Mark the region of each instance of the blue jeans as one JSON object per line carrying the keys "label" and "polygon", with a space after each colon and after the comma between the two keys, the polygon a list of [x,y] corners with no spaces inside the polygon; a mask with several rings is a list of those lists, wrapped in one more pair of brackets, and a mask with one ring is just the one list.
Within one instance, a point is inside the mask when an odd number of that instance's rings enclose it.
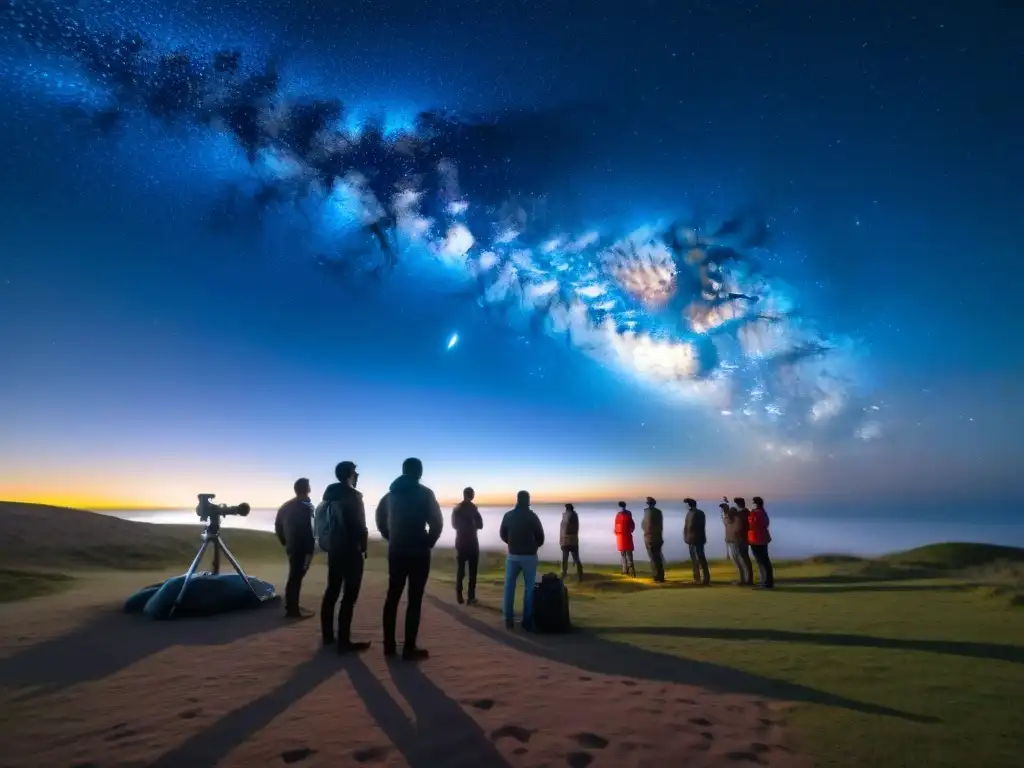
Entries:
{"label": "blue jeans", "polygon": [[506,559],[505,579],[503,597],[503,615],[506,622],[511,622],[514,618],[514,601],[517,581],[521,573],[525,584],[525,591],[523,599],[523,623],[529,623],[532,618],[533,608],[534,588],[539,561],[538,555],[508,555]]}

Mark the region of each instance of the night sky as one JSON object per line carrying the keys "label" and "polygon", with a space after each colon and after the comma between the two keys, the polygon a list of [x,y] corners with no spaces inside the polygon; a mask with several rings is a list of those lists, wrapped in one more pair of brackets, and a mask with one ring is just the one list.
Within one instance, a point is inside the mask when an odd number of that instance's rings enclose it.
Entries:
{"label": "night sky", "polygon": [[[552,501],[760,493],[769,499],[831,498],[867,504],[982,502],[1021,492],[1024,349],[1019,301],[1024,274],[1024,5],[1012,2],[610,2],[349,1],[60,3],[18,0],[3,6],[0,33],[0,498],[99,506],[188,506],[200,491],[261,506],[283,502],[298,475],[326,484],[336,461],[354,459],[370,495],[383,491],[409,454],[424,459],[427,483],[448,499],[471,483],[485,501],[509,501],[520,487]],[[550,328],[496,308],[465,267],[488,248],[511,199],[525,210],[534,261],[593,230],[615,242],[649,224],[741,218],[763,222],[768,239],[749,247],[760,266],[758,306],[789,306],[786,324],[830,350],[810,361],[750,363],[739,327],[716,336],[716,358],[671,384],[605,353],[638,329],[683,347],[708,343],[679,321],[679,306],[653,310],[617,288],[611,339],[600,354]],[[288,173],[309,173],[313,161],[282,163],[268,119],[282,105],[334,98],[347,108],[330,136],[356,136],[379,114],[388,141],[420,131],[417,115],[430,110],[476,126],[447,149],[477,242],[455,260],[409,245],[383,271],[356,274],[345,265],[383,259],[372,235],[327,203],[255,203],[260,182],[279,193]],[[151,79],[122,82],[84,57],[110,43],[103,30],[144,40],[147,57],[183,53],[196,62],[230,48],[255,67],[274,62],[275,93],[260,103],[261,150],[249,158],[219,107],[159,112]],[[572,288],[600,271],[604,240],[560,271],[546,260],[543,280]],[[823,382],[838,411],[827,427],[808,415]],[[395,159],[389,149],[360,161],[371,176]],[[751,391],[782,409],[748,414]],[[738,386],[728,403],[715,387]],[[456,221],[450,205],[436,220]]]}

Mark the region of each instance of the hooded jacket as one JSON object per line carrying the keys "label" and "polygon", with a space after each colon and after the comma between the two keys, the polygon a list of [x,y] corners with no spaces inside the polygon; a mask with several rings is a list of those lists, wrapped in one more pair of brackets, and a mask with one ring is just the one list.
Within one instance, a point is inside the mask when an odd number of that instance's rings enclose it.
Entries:
{"label": "hooded jacket", "polygon": [[476,505],[472,501],[464,500],[453,509],[451,516],[451,524],[456,533],[455,546],[457,551],[473,551],[479,549],[477,531],[483,528],[482,518]]}
{"label": "hooded jacket", "polygon": [[389,491],[379,502],[375,516],[377,528],[381,535],[389,544],[389,553],[412,554],[428,553],[435,545],[443,529],[443,516],[433,491],[420,483],[418,478],[410,475],[401,475],[391,485]]}
{"label": "hooded jacket", "polygon": [[632,514],[629,510],[622,510],[616,514],[614,529],[617,548],[619,552],[634,552],[633,533],[635,529],[635,523],[633,519]]}
{"label": "hooded jacket", "polygon": [[560,535],[559,539],[560,547],[566,548],[571,547],[578,547],[579,543],[579,522],[578,513],[574,510],[567,510],[563,512],[560,524]]}
{"label": "hooded jacket", "polygon": [[330,553],[348,554],[355,553],[361,554],[367,551],[368,534],[363,494],[346,483],[339,482],[328,485],[323,494],[323,500],[331,503],[331,513],[334,517],[331,529],[330,546]]}
{"label": "hooded jacket", "polygon": [[642,521],[642,528],[646,545],[655,548],[660,548],[664,545],[663,532],[663,514],[661,510],[655,506],[650,506],[645,509]]}
{"label": "hooded jacket", "polygon": [[312,554],[315,550],[315,544],[312,526],[313,508],[310,501],[294,497],[279,508],[275,521],[275,533],[288,554]]}
{"label": "hooded jacket", "polygon": [[706,515],[701,509],[694,507],[688,510],[684,524],[684,542],[688,545],[693,545],[698,546],[707,544],[706,531]]}
{"label": "hooded jacket", "polygon": [[517,506],[504,515],[499,530],[499,535],[502,541],[508,545],[508,555],[535,556],[545,540],[544,530],[540,519],[529,506]]}

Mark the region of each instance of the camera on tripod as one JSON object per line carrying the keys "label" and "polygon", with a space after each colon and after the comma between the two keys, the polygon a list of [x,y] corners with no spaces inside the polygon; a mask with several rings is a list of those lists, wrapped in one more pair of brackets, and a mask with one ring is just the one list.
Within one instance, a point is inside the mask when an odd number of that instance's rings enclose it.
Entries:
{"label": "camera on tripod", "polygon": [[198,494],[199,503],[196,509],[197,516],[203,521],[214,521],[223,516],[247,516],[250,511],[250,505],[244,502],[235,506],[230,506],[223,504],[214,504],[210,501],[215,498],[216,494]]}

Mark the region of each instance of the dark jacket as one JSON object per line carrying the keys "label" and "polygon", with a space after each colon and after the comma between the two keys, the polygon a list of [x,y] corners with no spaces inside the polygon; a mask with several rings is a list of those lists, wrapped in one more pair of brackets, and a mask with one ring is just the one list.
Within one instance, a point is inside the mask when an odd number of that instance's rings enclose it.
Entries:
{"label": "dark jacket", "polygon": [[312,554],[315,549],[315,544],[312,527],[313,507],[310,501],[304,499],[294,498],[280,507],[277,513],[275,521],[275,532],[279,540],[289,554]]}
{"label": "dark jacket", "polygon": [[335,517],[332,522],[329,553],[349,554],[366,552],[368,541],[365,507],[362,493],[345,483],[333,483],[326,487],[323,496],[323,500],[331,503],[331,514]]}
{"label": "dark jacket", "polygon": [[479,549],[477,531],[483,529],[483,521],[476,505],[471,501],[464,500],[454,507],[451,516],[451,524],[456,533],[455,545],[457,551],[474,551]]}
{"label": "dark jacket", "polygon": [[704,512],[698,508],[692,508],[687,512],[684,524],[684,542],[688,545],[704,545],[707,543],[706,532],[706,517]]}
{"label": "dark jacket", "polygon": [[501,540],[508,544],[508,555],[536,555],[539,548],[543,545],[545,538],[543,527],[539,518],[529,507],[517,507],[505,514],[500,525],[499,534]]}
{"label": "dark jacket", "polygon": [[560,524],[560,547],[564,548],[573,547],[578,547],[579,543],[579,520],[578,515],[574,510],[570,512],[564,512]]}
{"label": "dark jacket", "polygon": [[403,474],[391,484],[389,491],[380,501],[376,510],[376,525],[382,537],[389,542],[389,552],[415,554],[427,553],[434,547],[443,529],[443,516],[433,491],[420,483],[418,478]]}
{"label": "dark jacket", "polygon": [[659,548],[664,545],[663,532],[663,514],[661,510],[656,507],[647,507],[644,512],[642,523],[642,527],[645,544],[649,546]]}
{"label": "dark jacket", "polygon": [[748,512],[745,508],[740,510],[732,506],[728,512],[726,524],[726,542],[737,544],[746,544],[748,532]]}

